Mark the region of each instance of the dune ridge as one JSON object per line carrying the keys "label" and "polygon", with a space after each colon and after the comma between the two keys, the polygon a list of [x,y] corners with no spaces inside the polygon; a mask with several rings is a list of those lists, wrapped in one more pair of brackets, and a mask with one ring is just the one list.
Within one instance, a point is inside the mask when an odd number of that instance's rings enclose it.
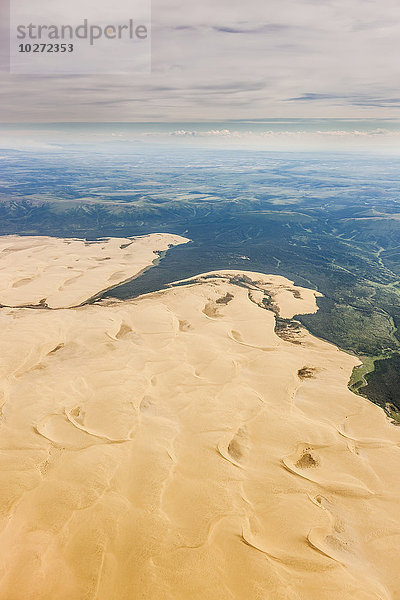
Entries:
{"label": "dune ridge", "polygon": [[399,596],[400,492],[400,432],[378,407],[348,391],[347,382],[358,360],[296,326],[288,333],[276,330],[276,318],[291,319],[294,315],[317,310],[315,291],[299,288],[286,278],[242,271],[220,271],[200,275],[161,291],[129,301],[112,301],[55,311],[7,307],[0,310],[1,483],[0,490],[0,600],[131,600],[139,598],[150,600],[398,600]]}

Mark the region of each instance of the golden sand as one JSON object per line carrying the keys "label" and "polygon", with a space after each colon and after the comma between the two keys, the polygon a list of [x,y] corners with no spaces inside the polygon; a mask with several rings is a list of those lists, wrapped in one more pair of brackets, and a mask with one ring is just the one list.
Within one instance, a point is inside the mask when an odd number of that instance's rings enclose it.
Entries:
{"label": "golden sand", "polygon": [[20,308],[0,310],[1,393],[2,397],[1,443],[0,600],[397,600],[400,588],[399,550],[400,546],[400,430],[390,423],[382,410],[347,390],[347,383],[357,359],[295,326],[275,334],[275,316],[268,306],[285,317],[316,310],[315,292],[296,287],[283,277],[229,271],[203,275],[195,281],[130,301],[105,303],[55,311]]}
{"label": "golden sand", "polygon": [[180,236],[167,234],[151,234],[134,238],[106,238],[102,240],[90,242],[75,238],[67,239],[47,237],[32,237],[8,236],[0,237],[0,304],[8,306],[34,305],[45,304],[49,307],[54,308],[78,306],[99,292],[110,288],[137,275],[150,266],[157,257],[158,252],[166,251],[171,246],[178,245],[190,241]]}

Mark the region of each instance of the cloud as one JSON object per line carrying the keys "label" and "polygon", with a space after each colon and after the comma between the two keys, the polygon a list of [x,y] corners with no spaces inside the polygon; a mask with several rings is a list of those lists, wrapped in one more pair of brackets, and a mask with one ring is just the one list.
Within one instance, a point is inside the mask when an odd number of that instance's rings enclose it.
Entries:
{"label": "cloud", "polygon": [[374,107],[395,107],[400,105],[400,97],[392,97],[388,98],[382,97],[381,98],[364,95],[349,95],[313,93],[306,93],[300,96],[286,99],[287,102],[328,102],[337,101],[351,105],[357,106]]}
{"label": "cloud", "polygon": [[247,27],[237,28],[225,26],[217,26],[211,27],[214,31],[222,33],[239,34],[244,34],[248,35],[255,34],[280,33],[289,29],[288,25],[282,24],[267,23],[263,25],[255,27],[251,25]]}
{"label": "cloud", "polygon": [[[121,74],[66,76],[18,76],[2,73],[0,81],[2,121],[124,121],[253,119],[263,117],[395,117],[400,103],[397,93],[398,67],[396,59],[400,37],[397,0],[382,0],[379,4],[362,0],[332,0],[325,2],[314,0],[252,0],[250,4],[229,0],[204,0],[200,3],[186,3],[181,0],[153,0],[152,51],[152,73],[147,75],[125,72],[121,56]],[[130,4],[130,0],[119,0],[115,9],[115,20]],[[79,11],[79,1],[70,6],[76,21],[83,17]],[[54,13],[56,4],[48,0],[49,9]],[[105,9],[101,16],[107,18]]]}
{"label": "cloud", "polygon": [[69,123],[50,125],[0,125],[0,147],[4,149],[23,149],[35,150],[50,149],[55,152],[75,151],[77,146],[85,145],[98,151],[127,153],[167,144],[170,149],[192,147],[242,149],[256,149],[261,151],[292,150],[322,151],[361,150],[399,154],[400,122],[393,120],[381,121],[387,125],[378,126],[377,122],[364,120],[357,129],[357,121],[322,119],[312,121],[308,119],[289,120],[260,122],[250,121],[236,121],[224,127],[216,127],[192,123],[190,127],[180,126],[173,128],[169,123],[151,124],[92,124]]}
{"label": "cloud", "polygon": [[237,132],[232,132],[226,129],[220,130],[198,131],[192,131],[186,130],[180,129],[182,130],[178,130],[170,132],[171,136],[185,137],[187,136],[192,137],[196,136],[197,137],[213,137],[215,136],[230,137],[232,136],[237,137],[241,135]]}
{"label": "cloud", "polygon": [[[359,130],[355,129],[343,130],[316,130],[312,131],[308,130],[284,130],[274,131],[270,130],[264,131],[254,131],[250,130],[245,132],[233,131],[226,129],[197,130],[188,130],[182,129],[168,132],[170,136],[185,137],[232,137],[245,139],[251,137],[267,138],[288,137],[296,137],[300,138],[309,137],[322,137],[326,136],[343,137],[362,137],[391,136],[400,137],[400,131],[393,131],[389,129],[377,128],[370,130]],[[143,135],[161,135],[158,133],[147,133]]]}

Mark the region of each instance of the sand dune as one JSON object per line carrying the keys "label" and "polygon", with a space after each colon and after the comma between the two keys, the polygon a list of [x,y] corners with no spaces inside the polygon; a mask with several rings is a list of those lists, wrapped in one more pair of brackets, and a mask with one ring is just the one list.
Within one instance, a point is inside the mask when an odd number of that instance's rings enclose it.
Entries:
{"label": "sand dune", "polygon": [[[172,283],[171,286],[186,284],[207,282],[211,280],[223,281],[244,287],[248,290],[249,299],[264,308],[271,308],[280,318],[290,319],[297,314],[308,314],[315,313],[318,309],[315,298],[323,295],[306,287],[294,286],[294,282],[284,277],[240,270],[220,270],[200,274],[193,277]],[[210,316],[214,316],[208,312],[218,311],[218,307],[229,303],[231,293],[227,292],[224,296],[214,301],[209,301],[203,311]]]}
{"label": "sand dune", "polygon": [[157,258],[157,252],[166,251],[171,246],[189,242],[181,236],[166,234],[151,234],[134,238],[107,238],[103,240],[90,242],[79,239],[66,239],[47,237],[32,237],[8,236],[0,237],[0,304],[8,306],[37,305],[45,305],[51,308],[71,307],[79,305],[101,291],[112,287],[137,275],[152,264]]}
{"label": "sand dune", "polygon": [[389,422],[382,410],[348,391],[347,382],[357,359],[295,327],[289,335],[274,332],[274,310],[284,317],[317,310],[314,291],[297,288],[287,279],[251,273],[223,272],[201,275],[197,280],[127,302],[111,302],[59,311],[5,308],[0,311],[1,403],[0,600],[138,600],[261,600],[397,600],[400,588],[399,553],[400,541],[400,430]]}

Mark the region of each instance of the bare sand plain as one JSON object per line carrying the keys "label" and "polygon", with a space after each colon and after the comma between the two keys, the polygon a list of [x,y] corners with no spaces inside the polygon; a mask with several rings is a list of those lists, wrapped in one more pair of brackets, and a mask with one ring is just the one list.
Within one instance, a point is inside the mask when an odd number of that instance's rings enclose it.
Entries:
{"label": "bare sand plain", "polygon": [[288,322],[275,331],[275,315],[285,318],[316,310],[315,292],[296,287],[285,278],[246,272],[219,271],[131,301],[118,301],[65,309],[4,308],[0,310],[1,469],[0,504],[0,600],[397,600],[400,596],[399,550],[400,546],[400,430],[390,423],[381,409],[348,391],[347,383],[357,359]]}

